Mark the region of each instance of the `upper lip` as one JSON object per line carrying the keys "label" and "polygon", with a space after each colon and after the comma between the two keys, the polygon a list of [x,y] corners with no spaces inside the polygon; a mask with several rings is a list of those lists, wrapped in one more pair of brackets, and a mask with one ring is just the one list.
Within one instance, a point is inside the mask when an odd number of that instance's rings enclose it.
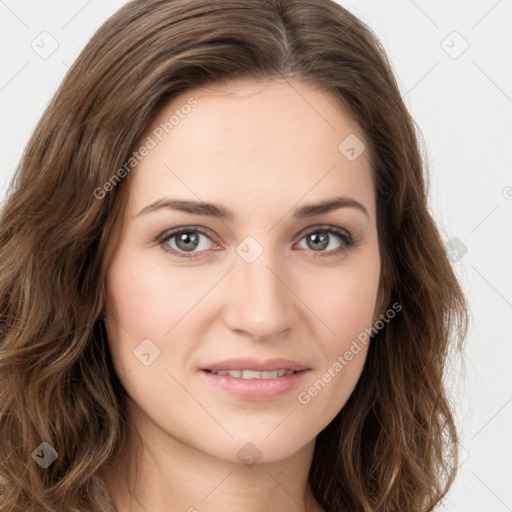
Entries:
{"label": "upper lip", "polygon": [[235,359],[230,359],[211,364],[201,369],[217,372],[223,370],[243,370],[266,371],[272,371],[282,369],[298,371],[310,369],[308,366],[292,360],[281,358],[268,359],[264,360],[260,360],[253,358],[239,358]]}

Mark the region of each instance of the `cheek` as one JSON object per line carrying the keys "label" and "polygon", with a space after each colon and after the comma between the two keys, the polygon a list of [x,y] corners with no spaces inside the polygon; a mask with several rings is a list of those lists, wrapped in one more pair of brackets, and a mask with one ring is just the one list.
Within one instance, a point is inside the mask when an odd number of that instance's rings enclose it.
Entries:
{"label": "cheek", "polygon": [[[107,334],[112,355],[118,375],[129,375],[133,379],[143,377],[147,368],[136,358],[137,354],[151,353],[150,372],[161,372],[166,368],[179,368],[186,364],[187,359],[196,347],[195,340],[200,340],[199,332],[209,317],[202,300],[223,274],[209,272],[203,276],[198,274],[198,270],[193,268],[177,267],[173,268],[162,259],[156,261],[140,251],[124,249],[112,264],[108,273],[107,288]],[[156,356],[153,360],[153,352]]]}
{"label": "cheek", "polygon": [[309,276],[308,281],[303,284],[302,296],[308,297],[307,305],[324,326],[322,339],[326,352],[332,355],[332,351],[339,351],[350,345],[351,341],[367,328],[371,327],[376,311],[380,270],[380,266],[377,252],[376,257],[371,256],[353,265],[346,265],[331,273],[320,273],[316,276]]}
{"label": "cheek", "polygon": [[318,432],[327,426],[343,407],[356,387],[365,363],[370,341],[369,330],[372,325],[378,290],[379,271],[377,266],[367,266],[356,272],[353,267],[337,274],[335,278],[328,281],[323,281],[324,286],[309,294],[311,301],[311,308],[325,326],[318,342],[323,361],[312,376],[297,392],[297,402],[312,421],[311,429]]}
{"label": "cheek", "polygon": [[172,270],[162,262],[144,258],[142,254],[136,254],[117,261],[111,267],[107,286],[108,292],[108,311],[116,319],[136,338],[152,337],[161,340],[172,327],[179,322],[208,289],[209,283],[203,281],[203,285],[198,285],[201,281],[194,277],[194,269],[177,268]]}
{"label": "cheek", "polygon": [[164,340],[171,339],[173,333],[166,335],[190,308],[182,297],[188,294],[185,279],[179,277],[179,273],[169,273],[156,262],[151,263],[139,253],[125,249],[112,263],[108,273],[107,286],[106,328],[115,370],[128,394],[140,407],[155,411],[163,408],[170,393],[177,397],[181,396],[179,387],[165,370],[174,358],[179,366],[184,356],[179,343],[174,343],[172,353],[168,349]]}
{"label": "cheek", "polygon": [[[152,267],[145,264],[135,251],[126,250],[121,250],[109,269],[107,280],[106,324],[109,343],[115,367],[119,376],[125,376],[129,374],[132,379],[141,372],[144,367],[140,360],[136,359],[138,347],[146,347],[142,354],[150,350],[152,358],[159,356],[151,366],[152,371],[162,360],[160,352],[162,334],[170,328],[170,320],[161,316],[162,301],[166,303],[168,308],[173,301],[170,295],[165,302],[162,295],[165,284]],[[152,344],[144,340],[151,340]]]}
{"label": "cheek", "polygon": [[308,383],[301,388],[302,395],[298,395],[298,402],[316,413],[322,424],[319,428],[325,426],[342,408],[352,393],[359,379],[366,360],[377,300],[380,271],[380,262],[377,251],[373,252],[368,251],[365,258],[355,259],[349,264],[342,266],[328,276],[320,273],[309,282],[308,289],[303,289],[303,294],[309,298],[308,305],[321,322],[322,327],[318,339],[318,347],[322,354],[322,363]]}

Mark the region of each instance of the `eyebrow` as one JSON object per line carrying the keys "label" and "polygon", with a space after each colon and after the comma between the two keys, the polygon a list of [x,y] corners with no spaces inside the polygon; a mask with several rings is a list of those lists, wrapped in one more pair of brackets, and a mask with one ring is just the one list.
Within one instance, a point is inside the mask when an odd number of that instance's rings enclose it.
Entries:
{"label": "eyebrow", "polygon": [[[197,215],[213,217],[224,220],[234,220],[236,216],[232,211],[217,203],[174,199],[170,198],[162,198],[150,204],[141,210],[137,215],[138,216],[164,209],[180,211]],[[319,215],[343,208],[354,208],[364,213],[369,219],[369,214],[367,210],[361,203],[350,197],[346,196],[338,196],[318,203],[303,205],[294,210],[293,217],[299,220]]]}

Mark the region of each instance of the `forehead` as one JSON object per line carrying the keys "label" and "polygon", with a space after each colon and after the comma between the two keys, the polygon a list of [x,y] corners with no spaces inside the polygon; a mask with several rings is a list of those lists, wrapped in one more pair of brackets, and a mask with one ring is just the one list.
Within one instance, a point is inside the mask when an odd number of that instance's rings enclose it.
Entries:
{"label": "forehead", "polygon": [[[174,98],[160,109],[137,144],[135,149],[151,142],[152,148],[131,173],[131,210],[140,210],[149,202],[165,195],[182,198],[217,202],[228,205],[232,210],[245,209],[253,215],[256,204],[261,208],[276,204],[295,204],[303,197],[308,202],[338,194],[357,195],[359,201],[365,201],[370,214],[374,216],[374,191],[368,151],[361,149],[368,145],[358,125],[346,112],[335,96],[311,85],[287,80],[233,82],[225,85],[216,85],[187,91]],[[359,154],[356,159],[346,157],[347,144],[354,146]]]}

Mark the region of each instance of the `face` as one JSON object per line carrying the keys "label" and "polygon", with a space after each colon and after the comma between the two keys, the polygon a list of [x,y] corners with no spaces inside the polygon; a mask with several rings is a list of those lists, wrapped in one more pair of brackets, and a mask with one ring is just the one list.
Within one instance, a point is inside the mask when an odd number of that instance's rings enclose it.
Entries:
{"label": "face", "polygon": [[[368,151],[361,151],[364,135],[330,94],[297,82],[272,81],[256,83],[244,82],[183,93],[164,106],[135,148],[149,147],[129,176],[129,195],[120,242],[108,271],[106,314],[108,340],[116,371],[129,396],[128,406],[134,422],[199,451],[228,461],[239,462],[245,451],[264,462],[281,460],[310,444],[344,406],[360,377],[368,347],[355,339],[378,318],[380,259],[377,234],[375,194]],[[339,200],[329,209],[304,207]],[[195,206],[188,203],[213,203],[213,207]],[[173,126],[167,124],[174,113]]]}

